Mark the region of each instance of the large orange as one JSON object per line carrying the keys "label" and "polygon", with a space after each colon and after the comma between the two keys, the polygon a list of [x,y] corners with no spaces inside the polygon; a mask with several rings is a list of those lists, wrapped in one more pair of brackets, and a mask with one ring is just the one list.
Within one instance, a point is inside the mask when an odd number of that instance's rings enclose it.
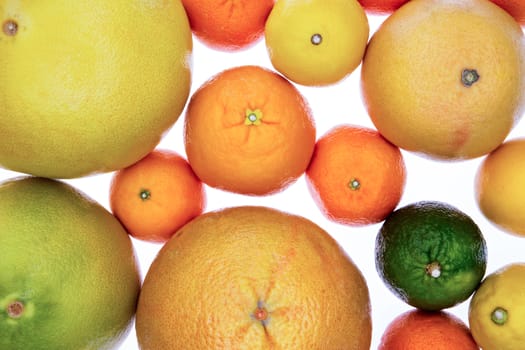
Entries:
{"label": "large orange", "polygon": [[522,26],[525,25],[525,2],[522,0],[490,0],[494,3],[501,7],[514,17]]}
{"label": "large orange", "polygon": [[196,176],[187,161],[180,155],[173,151],[156,149],[136,163],[114,173],[110,187],[110,206],[114,214],[122,223],[130,235],[141,240],[156,242],[165,242],[181,227],[189,221],[203,212],[205,205],[205,193],[203,184]]}
{"label": "large orange", "polygon": [[501,144],[517,121],[521,118],[525,103],[525,47],[522,29],[509,14],[496,5],[486,0],[449,1],[445,0],[412,0],[401,7],[385,20],[370,40],[362,65],[362,88],[364,101],[371,118],[378,131],[393,143],[404,149],[440,159],[466,159],[478,157],[486,154]]}
{"label": "large orange", "polygon": [[315,127],[309,106],[298,90],[287,80],[273,71],[257,66],[241,66],[222,71],[202,85],[191,97],[186,113],[184,129],[184,141],[188,160],[198,177],[210,186],[238,193],[260,195],[272,193],[283,189],[304,173],[310,160],[315,143]]}
{"label": "large orange", "polygon": [[317,205],[328,218],[343,224],[358,225],[377,223],[384,220],[397,206],[402,196],[406,180],[406,169],[402,154],[398,148],[383,138],[377,131],[372,129],[348,125],[339,125],[330,130],[317,141],[311,161],[306,173],[308,187]]}
{"label": "large orange", "polygon": [[247,47],[259,40],[263,36],[265,23],[268,16],[273,7],[275,0],[236,0],[232,1],[216,0],[181,0],[184,6],[188,15],[192,31],[201,41],[212,48],[229,51],[242,49]]}
{"label": "large orange", "polygon": [[371,341],[371,312],[367,284],[358,268],[329,234],[307,219],[265,207],[236,207],[203,214],[186,225],[163,246],[146,275],[139,300],[136,318],[137,337],[141,349],[190,349],[194,350],[223,349],[285,349],[289,350],[332,349],[369,350]]}
{"label": "large orange", "polygon": [[388,325],[383,334],[377,350],[478,350],[479,348],[473,338],[469,329],[462,320],[450,313],[442,311],[438,312],[427,312],[419,310],[410,310],[398,316]]}

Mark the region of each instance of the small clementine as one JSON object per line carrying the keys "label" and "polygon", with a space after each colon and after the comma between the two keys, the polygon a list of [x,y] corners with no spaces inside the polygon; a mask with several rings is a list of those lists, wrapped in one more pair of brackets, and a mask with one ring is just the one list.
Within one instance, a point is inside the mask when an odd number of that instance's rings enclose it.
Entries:
{"label": "small clementine", "polygon": [[390,14],[396,10],[410,0],[359,0],[359,2],[363,7],[366,12],[372,14],[381,15]]}
{"label": "small clementine", "polygon": [[343,224],[354,225],[361,225],[377,223],[385,219],[387,215],[393,211],[401,199],[406,180],[406,167],[400,150],[381,136],[376,130],[348,125],[339,125],[330,130],[317,141],[311,161],[306,173],[308,187],[316,203],[325,215],[330,219]]}
{"label": "small clementine", "polygon": [[383,334],[377,350],[477,350],[479,349],[469,329],[462,320],[450,313],[442,311],[438,312],[430,312],[415,309],[408,311],[398,316],[388,325]]}
{"label": "small clementine", "polygon": [[247,47],[259,40],[263,36],[265,22],[274,4],[274,0],[237,0],[233,1],[215,0],[181,0],[187,12],[191,28],[195,36],[200,39],[203,43],[213,48],[228,51],[232,51],[242,49]]}
{"label": "small clementine", "polygon": [[165,242],[183,225],[203,212],[205,205],[205,191],[202,183],[196,176],[186,160],[178,154],[172,151],[158,149],[153,151],[144,158],[134,164],[115,173],[110,184],[110,206],[114,215],[119,219],[130,235],[138,239],[155,242]]}

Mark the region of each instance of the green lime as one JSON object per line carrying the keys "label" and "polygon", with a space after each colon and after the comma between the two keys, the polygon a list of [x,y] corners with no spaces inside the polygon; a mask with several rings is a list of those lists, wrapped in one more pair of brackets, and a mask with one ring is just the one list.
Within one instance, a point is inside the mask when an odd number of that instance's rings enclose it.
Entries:
{"label": "green lime", "polygon": [[108,349],[116,347],[127,335],[133,320],[140,287],[140,275],[130,238],[117,219],[103,207],[69,185],[59,181],[40,178],[24,177],[8,180],[0,185],[0,349],[19,350],[58,349]]}
{"label": "green lime", "polygon": [[486,271],[487,250],[486,243],[478,226],[469,216],[452,206],[444,203],[432,201],[424,201],[408,205],[393,212],[384,222],[376,238],[375,256],[377,272],[388,288],[398,297],[410,305],[425,310],[439,310],[453,306],[466,300],[477,288]]}

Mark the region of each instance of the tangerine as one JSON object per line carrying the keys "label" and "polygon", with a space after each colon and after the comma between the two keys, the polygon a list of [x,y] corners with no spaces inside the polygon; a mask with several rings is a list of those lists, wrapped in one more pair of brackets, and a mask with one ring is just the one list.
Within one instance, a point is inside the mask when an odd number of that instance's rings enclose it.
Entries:
{"label": "tangerine", "polygon": [[186,112],[184,128],[184,142],[189,163],[199,178],[209,186],[237,193],[253,195],[264,195],[280,191],[289,185],[305,172],[314,149],[316,129],[307,101],[290,82],[280,75],[268,69],[257,66],[240,66],[222,71],[202,85],[191,97]]}
{"label": "tangerine", "polygon": [[165,242],[181,227],[189,221],[203,212],[205,205],[205,193],[203,184],[194,173],[189,164],[182,156],[173,151],[156,149],[134,164],[118,171],[113,175],[110,186],[110,206],[114,214],[121,222],[131,236],[142,240],[154,242]]}
{"label": "tangerine", "polygon": [[510,15],[514,17],[517,22],[523,27],[525,24],[525,3],[521,0],[491,0],[491,1],[507,11]]}
{"label": "tangerine", "polygon": [[406,168],[401,151],[385,139],[375,130],[367,128],[348,125],[340,125],[331,129],[317,141],[312,158],[306,173],[307,184],[315,202],[325,216],[332,220],[343,224],[356,225],[366,225],[383,221],[397,206],[402,196],[406,181]]}
{"label": "tangerine", "polygon": [[406,312],[393,319],[385,330],[382,336],[377,350],[480,350],[466,324],[460,319],[452,314],[444,311],[430,312],[415,309]]}
{"label": "tangerine", "polygon": [[268,16],[273,7],[275,0],[237,0],[233,1],[213,0],[181,0],[187,12],[191,28],[195,36],[200,39],[203,43],[215,49],[229,51],[233,51],[246,48],[258,41],[263,36],[265,23]]}
{"label": "tangerine", "polygon": [[410,0],[359,0],[359,2],[363,7],[366,12],[371,14],[378,15],[389,15],[400,7],[405,3]]}

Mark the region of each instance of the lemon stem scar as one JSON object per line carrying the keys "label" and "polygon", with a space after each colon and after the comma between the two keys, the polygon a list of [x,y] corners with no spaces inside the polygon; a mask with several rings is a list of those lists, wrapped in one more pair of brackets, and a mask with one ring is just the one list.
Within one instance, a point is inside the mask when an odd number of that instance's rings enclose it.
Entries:
{"label": "lemon stem scar", "polygon": [[316,33],[311,36],[310,40],[313,45],[317,45],[316,46],[321,44],[323,40],[323,38],[320,33]]}
{"label": "lemon stem scar", "polygon": [[434,278],[439,278],[441,275],[441,267],[439,263],[437,262],[432,262],[426,266],[426,273],[430,276]]}
{"label": "lemon stem scar", "polygon": [[21,317],[24,311],[24,305],[19,301],[14,301],[8,304],[6,309],[7,313],[10,318],[17,318]]}
{"label": "lemon stem scar", "polygon": [[461,76],[461,80],[464,86],[469,87],[479,80],[480,77],[478,73],[475,69],[464,69],[462,72]]}
{"label": "lemon stem scar", "polygon": [[246,109],[245,115],[245,119],[244,124],[247,125],[260,125],[263,118],[263,114],[261,110],[257,109],[253,110],[249,109]]}
{"label": "lemon stem scar", "polygon": [[359,180],[355,178],[352,178],[348,184],[348,187],[352,190],[357,190],[359,189],[361,185]]}
{"label": "lemon stem scar", "polygon": [[139,196],[142,201],[145,201],[151,198],[151,192],[149,190],[145,189],[141,189],[139,193]]}
{"label": "lemon stem scar", "polygon": [[508,318],[508,311],[500,307],[496,307],[492,312],[491,315],[491,319],[495,324],[500,325],[504,325],[506,322]]}
{"label": "lemon stem scar", "polygon": [[18,23],[11,19],[7,19],[3,24],[3,33],[9,36],[15,36],[18,30]]}

